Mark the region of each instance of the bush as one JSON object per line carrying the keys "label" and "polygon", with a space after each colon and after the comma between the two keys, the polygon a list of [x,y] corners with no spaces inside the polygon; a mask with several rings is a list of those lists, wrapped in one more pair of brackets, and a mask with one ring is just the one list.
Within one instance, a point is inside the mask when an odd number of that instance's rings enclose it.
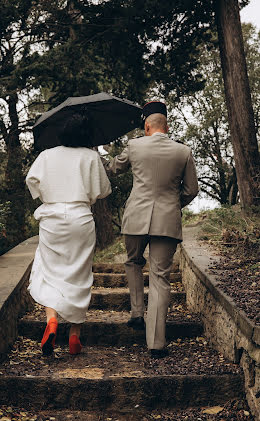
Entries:
{"label": "bush", "polygon": [[259,228],[259,215],[254,213],[249,217],[244,215],[236,204],[235,206],[222,206],[221,208],[217,208],[207,213],[207,217],[204,221],[201,227],[200,236],[200,240],[206,240],[218,247],[230,248],[234,251],[238,249],[243,252],[245,256],[259,254],[260,241]]}
{"label": "bush", "polygon": [[0,203],[0,255],[1,255],[7,251],[8,249],[6,231],[6,225],[8,216],[10,212],[10,202],[3,202],[5,203]]}

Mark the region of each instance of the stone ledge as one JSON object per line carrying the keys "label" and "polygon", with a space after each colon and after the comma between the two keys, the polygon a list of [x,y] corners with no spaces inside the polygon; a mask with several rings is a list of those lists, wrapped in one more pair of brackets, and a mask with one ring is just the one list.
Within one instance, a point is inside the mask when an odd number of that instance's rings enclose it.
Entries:
{"label": "stone ledge", "polygon": [[[191,228],[187,227],[184,231],[184,240],[181,246],[181,252],[184,257],[193,271],[199,278],[200,280],[211,293],[214,298],[219,302],[232,318],[236,322],[237,326],[246,337],[256,343],[255,344],[260,346],[260,326],[255,325],[246,315],[242,310],[237,308],[236,304],[233,299],[224,292],[218,287],[219,282],[217,280],[218,275],[209,274],[209,269],[213,261],[219,261],[220,257],[204,247],[196,239],[198,232],[198,227],[193,227]],[[217,271],[221,274],[221,270]]]}
{"label": "stone ledge", "polygon": [[18,318],[29,308],[33,305],[32,300],[27,292],[28,279],[30,275],[31,267],[33,261],[36,248],[38,244],[38,236],[29,239],[23,242],[0,257],[0,336],[2,339],[0,342],[0,360],[3,360],[11,347],[17,335],[17,326]]}
{"label": "stone ledge", "polygon": [[19,284],[21,280],[24,276],[27,270],[32,263],[34,256],[38,243],[38,236],[27,239],[0,257],[0,289],[1,293],[0,298],[0,306],[2,306],[8,298],[15,290],[17,288],[19,288]]}
{"label": "stone ledge", "polygon": [[[125,320],[121,322],[112,320],[108,321],[96,321],[88,321],[83,324],[81,330],[81,341],[83,345],[87,344],[89,346],[93,345],[118,346],[132,345],[134,343],[145,344],[145,331],[136,331],[128,327]],[[203,335],[203,326],[201,322],[187,321],[182,322],[168,321],[166,325],[166,336],[169,341],[179,338],[194,338],[194,337]],[[18,331],[20,336],[23,336],[40,342],[46,323],[42,321],[23,320],[19,320],[18,325]],[[67,344],[69,332],[70,323],[66,322],[60,322],[56,340],[56,344]],[[129,318],[129,314],[127,312],[127,319]]]}
{"label": "stone ledge", "polygon": [[[118,411],[127,410],[132,412],[137,405],[142,409],[175,408],[182,408],[223,404],[228,399],[236,399],[242,397],[243,380],[239,374],[205,375],[157,375],[139,377],[135,374],[131,376],[114,372],[114,377],[103,378],[103,376],[97,368],[93,370],[85,369],[89,374],[84,374],[83,368],[78,368],[75,375],[71,369],[56,374],[52,373],[45,377],[32,375],[28,377],[18,376],[0,376],[0,387],[2,391],[0,398],[0,404],[19,406],[30,409],[34,408],[38,410],[42,409],[67,408],[81,410],[101,410],[109,409]],[[83,372],[79,379],[79,371]]]}
{"label": "stone ledge", "polygon": [[186,293],[188,307],[193,311],[201,315],[204,325],[204,331],[211,345],[229,359],[240,364],[243,369],[245,377],[245,386],[248,402],[252,412],[255,416],[260,419],[260,326],[255,325],[246,315],[243,311],[239,309],[233,299],[221,290],[217,278],[222,271],[218,271],[219,275],[214,275],[210,273],[210,266],[215,262],[220,260],[220,256],[214,254],[214,250],[197,241],[199,226],[192,227],[185,227],[183,231],[184,236],[184,240],[180,247],[180,269],[182,273],[182,278]]}

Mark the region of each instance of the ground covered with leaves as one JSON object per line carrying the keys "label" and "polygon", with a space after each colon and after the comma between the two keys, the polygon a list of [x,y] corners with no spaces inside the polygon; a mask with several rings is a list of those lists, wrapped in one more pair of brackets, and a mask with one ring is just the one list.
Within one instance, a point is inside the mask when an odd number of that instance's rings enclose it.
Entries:
{"label": "ground covered with leaves", "polygon": [[217,406],[204,408],[192,408],[180,410],[162,411],[154,411],[150,413],[138,412],[138,408],[135,408],[135,413],[123,413],[119,414],[109,413],[96,413],[84,411],[73,411],[68,410],[58,411],[41,411],[37,413],[31,410],[30,411],[18,408],[7,406],[0,406],[0,421],[86,421],[151,421],[155,420],[168,421],[253,421],[254,419],[251,415],[245,400],[234,400],[222,406]]}
{"label": "ground covered with leaves", "polygon": [[[201,319],[199,314],[191,312],[185,303],[182,304],[174,302],[170,305],[167,317],[167,321],[184,322],[184,321],[189,322],[189,321],[201,323]],[[126,312],[110,310],[96,310],[88,310],[86,320],[87,322],[95,320],[101,322],[107,321],[116,322],[122,322],[126,323],[130,317],[130,312],[124,311]],[[34,307],[20,319],[22,320],[31,321],[46,321],[46,317],[44,307],[38,303],[34,303]],[[65,321],[59,314],[58,316],[59,323]],[[146,311],[144,316],[146,319]]]}
{"label": "ground covered with leaves", "polygon": [[[43,357],[39,342],[26,338],[18,337],[7,359],[0,367],[0,374],[30,377],[34,376],[65,377],[86,376],[94,379],[113,377],[119,375],[139,377],[150,375],[189,374],[211,374],[236,373],[241,370],[238,366],[228,361],[220,354],[209,347],[205,337],[178,339],[169,343],[168,348],[171,354],[163,360],[152,360],[149,356],[146,348],[136,344],[132,346],[123,346],[111,348],[103,347],[100,353],[100,347],[90,346],[84,347],[82,353],[75,357],[70,355],[67,347],[55,346],[55,353],[50,357]],[[58,411],[53,410],[43,411],[38,411],[6,406],[0,406],[0,421],[64,421],[68,420],[89,421],[150,421],[158,419],[164,421],[192,421],[217,420],[221,421],[244,420],[253,420],[245,400],[234,400],[226,405],[178,410],[158,410],[150,412],[139,409],[138,405],[130,412],[120,414],[108,413],[96,413],[84,411],[72,411],[68,410]]]}
{"label": "ground covered with leaves", "polygon": [[[22,337],[18,337],[6,361],[0,365],[0,374],[5,375],[26,376],[24,377],[39,376],[59,377],[62,376],[78,376],[98,378],[109,378],[121,376],[132,377],[144,377],[148,375],[169,375],[173,374],[186,375],[196,374],[200,375],[204,375],[236,373],[242,373],[239,366],[230,362],[209,346],[205,337],[189,338],[179,338],[173,341],[168,344],[169,356],[161,360],[155,359],[151,359],[146,347],[135,344],[132,346],[109,347],[89,346],[84,347],[81,354],[74,358],[68,353],[68,347],[62,347],[56,346],[54,355],[48,358],[42,356],[40,345],[37,341]],[[116,356],[116,365],[114,359]]]}
{"label": "ground covered with leaves", "polygon": [[234,300],[238,308],[244,311],[249,319],[260,326],[260,215],[255,213],[250,216],[243,216],[238,207],[226,208],[224,207],[204,214],[204,219],[201,226],[199,238],[216,250],[221,257],[220,262],[214,262],[211,268],[211,273],[215,274],[219,283],[219,287]]}

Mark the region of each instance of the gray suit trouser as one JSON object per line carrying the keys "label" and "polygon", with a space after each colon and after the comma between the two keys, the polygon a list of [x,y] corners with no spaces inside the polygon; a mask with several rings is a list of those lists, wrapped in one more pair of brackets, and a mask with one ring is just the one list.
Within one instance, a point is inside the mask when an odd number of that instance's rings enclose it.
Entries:
{"label": "gray suit trouser", "polygon": [[131,308],[131,317],[143,317],[144,313],[144,285],[142,269],[146,262],[143,254],[147,245],[149,244],[149,262],[150,266],[149,277],[149,289],[148,304],[146,324],[146,338],[148,349],[161,349],[166,345],[165,332],[167,312],[170,301],[170,273],[172,265],[172,259],[179,241],[173,238],[160,236],[138,235],[125,235],[125,241],[128,258],[125,264],[125,268],[130,292]]}

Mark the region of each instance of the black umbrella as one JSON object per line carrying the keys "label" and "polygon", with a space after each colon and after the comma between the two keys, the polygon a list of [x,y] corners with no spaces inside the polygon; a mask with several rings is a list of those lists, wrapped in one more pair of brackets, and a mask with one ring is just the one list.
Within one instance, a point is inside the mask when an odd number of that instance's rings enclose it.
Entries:
{"label": "black umbrella", "polygon": [[41,150],[59,145],[60,144],[58,136],[68,118],[75,113],[86,113],[91,124],[91,132],[89,142],[86,146],[92,146],[105,145],[132,130],[140,126],[141,118],[141,108],[130,101],[112,96],[106,93],[101,93],[93,95],[78,97],[70,97],[58,106],[49,111],[45,112],[37,121],[33,127],[34,143],[36,149]]}

